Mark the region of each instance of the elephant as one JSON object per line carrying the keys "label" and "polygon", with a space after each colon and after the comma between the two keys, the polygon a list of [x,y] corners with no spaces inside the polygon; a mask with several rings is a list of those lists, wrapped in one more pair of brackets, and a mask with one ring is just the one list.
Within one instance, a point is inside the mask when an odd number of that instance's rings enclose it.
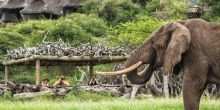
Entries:
{"label": "elephant", "polygon": [[[131,54],[125,63],[125,69],[117,71],[111,72],[97,72],[98,74],[111,75],[126,75],[131,82],[135,84],[143,84],[147,82],[150,78],[153,72],[154,71],[159,68],[162,68],[162,74],[166,76],[172,73],[177,74],[181,71],[183,74],[183,96],[184,106],[185,110],[199,110],[199,105],[201,96],[205,88],[208,83],[216,84],[220,84],[220,25],[197,18],[198,19],[191,19],[179,21],[168,23],[160,27],[153,32],[148,39],[135,50]],[[138,73],[137,68],[144,64],[148,65],[145,69]]]}

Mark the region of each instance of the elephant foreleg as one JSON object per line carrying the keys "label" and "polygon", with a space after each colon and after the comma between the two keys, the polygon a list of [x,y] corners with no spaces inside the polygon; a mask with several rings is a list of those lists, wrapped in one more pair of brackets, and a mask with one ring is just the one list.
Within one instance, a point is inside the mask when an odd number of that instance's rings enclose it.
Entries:
{"label": "elephant foreleg", "polygon": [[199,74],[199,75],[200,76],[195,76],[199,73],[195,74],[188,74],[188,73],[184,75],[183,82],[183,92],[184,104],[185,110],[199,110],[199,105],[201,96],[206,86],[207,80],[206,75],[202,76],[202,74]]}

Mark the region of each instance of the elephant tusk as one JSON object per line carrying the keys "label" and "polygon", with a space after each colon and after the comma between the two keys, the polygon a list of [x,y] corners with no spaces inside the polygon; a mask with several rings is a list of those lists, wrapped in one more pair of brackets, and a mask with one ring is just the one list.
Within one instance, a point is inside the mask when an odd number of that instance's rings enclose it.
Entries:
{"label": "elephant tusk", "polygon": [[145,69],[138,73],[136,74],[141,77],[145,75],[147,70],[148,70],[149,66],[148,64],[146,68],[145,66]]}
{"label": "elephant tusk", "polygon": [[142,61],[138,61],[137,63],[125,69],[113,72],[95,72],[98,74],[112,76],[117,75],[121,75],[126,74],[136,69],[142,65],[144,63]]}

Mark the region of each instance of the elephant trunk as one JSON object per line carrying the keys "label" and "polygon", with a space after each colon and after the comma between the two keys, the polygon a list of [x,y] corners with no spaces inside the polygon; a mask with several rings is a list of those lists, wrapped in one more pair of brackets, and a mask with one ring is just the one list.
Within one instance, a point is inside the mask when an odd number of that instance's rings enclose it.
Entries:
{"label": "elephant trunk", "polygon": [[[133,83],[136,84],[143,84],[147,82],[150,78],[153,72],[153,65],[151,63],[153,62],[155,55],[155,51],[150,44],[150,40],[143,44],[134,51],[126,62],[125,65],[126,68],[125,69],[113,72],[97,72],[97,74],[108,75],[109,76],[117,75],[121,75],[126,74],[127,78]],[[137,68],[144,64],[149,64],[149,66],[142,71],[143,72],[137,73]]]}

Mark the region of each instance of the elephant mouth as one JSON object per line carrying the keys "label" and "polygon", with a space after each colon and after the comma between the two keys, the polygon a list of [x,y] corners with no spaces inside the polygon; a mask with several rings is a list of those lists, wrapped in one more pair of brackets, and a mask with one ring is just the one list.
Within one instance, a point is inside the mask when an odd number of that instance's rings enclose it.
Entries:
{"label": "elephant mouth", "polygon": [[[112,76],[119,75],[128,74],[133,71],[135,70],[143,64],[145,64],[141,61],[138,61],[138,62],[129,67],[122,70],[111,72],[97,72],[95,73],[103,75]],[[141,72],[137,73],[138,76],[143,77],[148,69],[149,67],[149,63]]]}

